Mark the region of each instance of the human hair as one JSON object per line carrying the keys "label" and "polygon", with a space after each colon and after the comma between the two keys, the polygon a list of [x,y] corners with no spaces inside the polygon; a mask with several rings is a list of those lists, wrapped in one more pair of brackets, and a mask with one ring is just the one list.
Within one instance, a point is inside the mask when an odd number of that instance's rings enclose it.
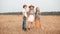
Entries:
{"label": "human hair", "polygon": [[36,7],[36,13],[39,12],[40,12],[40,11],[39,7]]}
{"label": "human hair", "polygon": [[27,5],[23,5],[23,8],[27,7]]}
{"label": "human hair", "polygon": [[40,11],[39,7],[36,7],[35,18],[36,21],[37,15]]}

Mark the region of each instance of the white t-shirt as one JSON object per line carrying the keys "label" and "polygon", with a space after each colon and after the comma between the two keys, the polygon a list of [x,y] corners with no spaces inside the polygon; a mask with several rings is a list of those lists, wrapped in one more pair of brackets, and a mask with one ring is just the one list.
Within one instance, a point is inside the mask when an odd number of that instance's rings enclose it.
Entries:
{"label": "white t-shirt", "polygon": [[22,12],[25,14],[23,15],[27,17],[27,10],[25,9],[24,8]]}

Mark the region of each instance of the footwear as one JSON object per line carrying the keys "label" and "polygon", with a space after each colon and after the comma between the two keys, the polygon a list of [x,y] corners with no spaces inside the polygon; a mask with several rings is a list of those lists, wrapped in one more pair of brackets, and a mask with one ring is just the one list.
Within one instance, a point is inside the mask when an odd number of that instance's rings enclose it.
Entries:
{"label": "footwear", "polygon": [[22,30],[27,31],[27,29],[25,28]]}
{"label": "footwear", "polygon": [[30,30],[30,28],[27,29]]}

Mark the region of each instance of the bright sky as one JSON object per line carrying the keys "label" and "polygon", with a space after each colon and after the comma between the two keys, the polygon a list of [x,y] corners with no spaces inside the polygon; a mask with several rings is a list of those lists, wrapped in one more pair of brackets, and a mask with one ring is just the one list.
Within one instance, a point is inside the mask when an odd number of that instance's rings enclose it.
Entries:
{"label": "bright sky", "polygon": [[9,12],[15,12],[22,11],[23,8],[22,7],[23,4],[27,4],[28,6],[32,4],[33,5],[36,7],[37,5],[40,9],[42,13],[43,12],[49,11],[47,12],[54,11],[60,11],[60,0],[0,0],[0,13]]}

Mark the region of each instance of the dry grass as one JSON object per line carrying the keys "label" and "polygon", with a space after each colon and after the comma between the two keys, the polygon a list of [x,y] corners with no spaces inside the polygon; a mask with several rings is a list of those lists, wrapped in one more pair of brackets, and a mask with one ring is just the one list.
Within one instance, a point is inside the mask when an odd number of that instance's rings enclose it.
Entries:
{"label": "dry grass", "polygon": [[32,30],[28,31],[23,31],[21,27],[22,27],[22,15],[17,16],[19,15],[0,15],[0,34],[60,34],[60,16],[41,16],[41,21],[40,19],[41,23],[41,28],[38,32],[37,29],[33,28]]}

